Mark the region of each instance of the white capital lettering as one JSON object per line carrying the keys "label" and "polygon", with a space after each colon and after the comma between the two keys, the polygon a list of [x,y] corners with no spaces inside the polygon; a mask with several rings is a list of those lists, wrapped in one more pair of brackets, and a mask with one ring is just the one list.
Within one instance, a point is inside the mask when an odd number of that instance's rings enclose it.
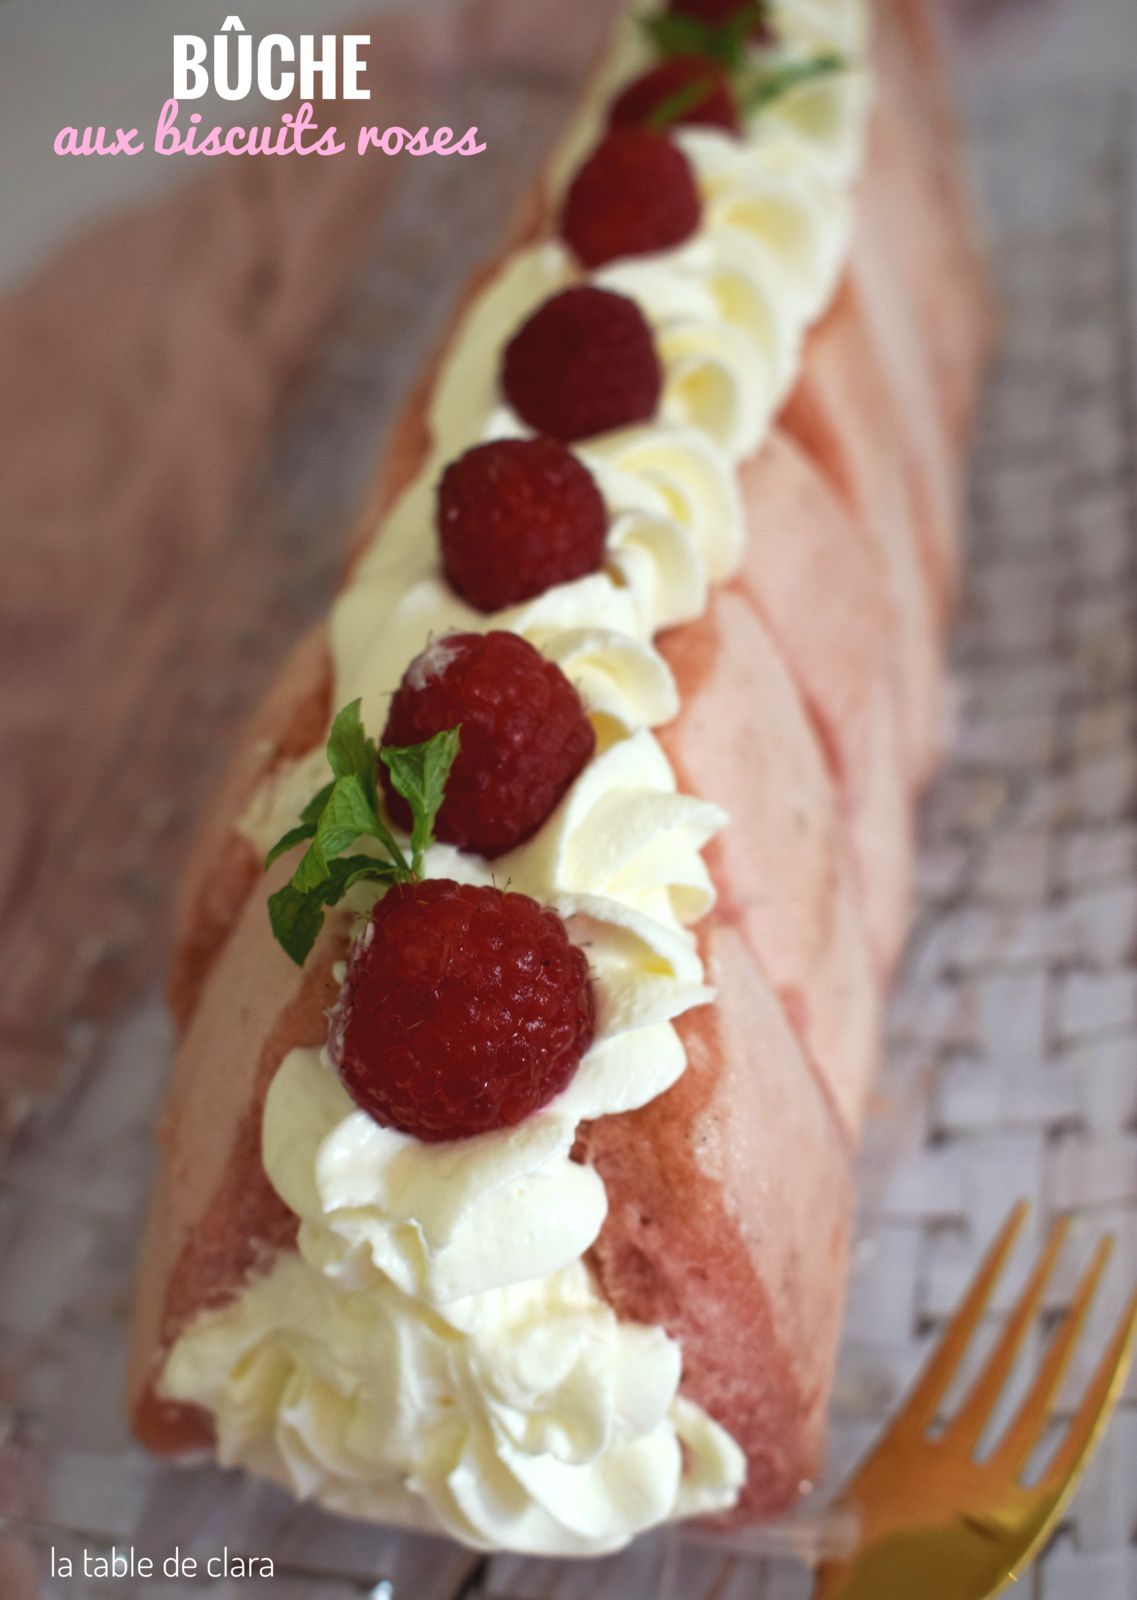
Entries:
{"label": "white capital lettering", "polygon": [[359,53],[362,48],[370,45],[370,35],[344,35],[343,40],[343,79],[341,93],[344,99],[370,99],[370,91],[359,84],[360,77],[366,69],[366,61],[361,58]]}
{"label": "white capital lettering", "polygon": [[203,65],[208,50],[204,38],[188,35],[175,35],[173,39],[173,98],[192,100],[202,97],[208,89],[208,75]]}
{"label": "white capital lettering", "polygon": [[282,34],[271,34],[265,36],[259,43],[257,54],[257,78],[259,92],[268,99],[277,100],[285,99],[292,93],[295,83],[295,72],[283,70],[283,64],[295,62],[295,48],[291,39]]}
{"label": "white capital lettering", "polygon": [[[318,97],[334,98],[336,94],[337,39],[334,34],[321,35],[319,53],[316,52],[316,41],[314,36],[302,35],[300,41],[299,72],[300,94],[302,100],[311,100]],[[318,92],[313,85],[318,75],[321,86]]]}

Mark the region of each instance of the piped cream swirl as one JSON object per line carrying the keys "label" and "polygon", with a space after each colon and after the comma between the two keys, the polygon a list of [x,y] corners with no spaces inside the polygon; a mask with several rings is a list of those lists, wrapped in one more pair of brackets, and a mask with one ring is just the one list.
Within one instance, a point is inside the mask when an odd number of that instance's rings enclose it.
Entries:
{"label": "piped cream swirl", "polygon": [[476,1548],[577,1556],[616,1550],[636,1533],[672,1516],[720,1509],[743,1482],[746,1462],[727,1434],[678,1394],[680,1350],[661,1330],[620,1322],[596,1291],[585,1265],[578,1261],[548,1276],[482,1296],[479,1317],[461,1336],[381,1277],[348,1293],[299,1255],[285,1255],[228,1307],[202,1316],[193,1336],[175,1345],[166,1373],[167,1390],[209,1406],[216,1418],[220,1461],[244,1465],[337,1512],[445,1532]]}

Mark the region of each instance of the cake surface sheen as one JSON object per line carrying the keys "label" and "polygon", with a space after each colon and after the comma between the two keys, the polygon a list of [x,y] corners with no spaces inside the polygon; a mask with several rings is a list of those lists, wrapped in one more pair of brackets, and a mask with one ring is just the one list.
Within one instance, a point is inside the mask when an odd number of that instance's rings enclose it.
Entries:
{"label": "cake surface sheen", "polygon": [[[680,242],[583,269],[558,231],[568,184],[604,134],[612,100],[658,64],[659,37],[626,11],[503,255],[470,286],[439,353],[396,430],[367,524],[328,622],[294,651],[231,772],[187,876],[171,999],[181,1032],[139,1282],[130,1371],[132,1425],[149,1447],[175,1457],[204,1448],[342,1513],[444,1532],[476,1548],[581,1556],[616,1550],[646,1528],[686,1515],[749,1522],[788,1507],[817,1469],[840,1323],[855,1155],[876,1066],[884,992],[906,935],[915,799],[938,756],[942,636],[959,583],[959,475],[991,322],[937,43],[921,0],[775,0],[766,37],[735,49],[739,86],[786,61],[829,63],[782,92],[755,94],[738,130],[676,119],[665,133],[694,178],[699,221]],[[493,859],[435,841],[421,859],[426,878],[524,894],[554,911],[587,958],[596,1027],[567,1087],[515,1124],[433,1143],[375,1120],[344,1088],[329,1035],[381,891],[373,880],[350,886],[300,967],[275,943],[265,901],[294,880],[300,843],[262,874],[261,861],[329,778],[324,745],[335,711],[358,700],[364,728],[382,729],[392,693],[429,644],[492,630],[518,634],[575,687],[592,728],[594,751],[540,826]],[[531,434],[502,387],[503,351],[540,308],[584,284],[631,302],[649,331],[660,377],[650,416],[569,441],[603,498],[608,533],[601,566],[492,614],[471,606],[446,582],[435,535],[435,493],[446,466],[484,442]]]}

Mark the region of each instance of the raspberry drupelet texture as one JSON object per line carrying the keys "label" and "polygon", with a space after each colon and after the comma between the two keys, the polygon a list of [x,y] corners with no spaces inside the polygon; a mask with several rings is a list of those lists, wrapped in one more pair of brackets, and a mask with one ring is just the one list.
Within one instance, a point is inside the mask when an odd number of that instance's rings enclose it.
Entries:
{"label": "raspberry drupelet texture", "polygon": [[517,1124],[553,1099],[570,1081],[593,1036],[595,1011],[585,956],[570,940],[560,916],[526,896],[436,879],[391,888],[376,904],[366,928],[353,947],[339,1004],[333,1014],[329,1052],[349,1095],[378,1122],[428,1142],[458,1139]]}
{"label": "raspberry drupelet texture", "polygon": [[[460,749],[447,782],[445,799],[434,823],[437,838],[493,859],[530,837],[547,818],[595,750],[595,734],[577,692],[560,668],[518,635],[498,630],[485,634],[453,633],[438,638],[410,664],[394,696],[382,741],[385,746],[417,745],[446,730],[460,725]],[[387,768],[379,765],[390,814],[403,827],[411,824],[408,804],[393,790]]]}
{"label": "raspberry drupelet texture", "polygon": [[438,489],[437,524],[444,567],[449,584],[470,604],[486,614],[534,597],[549,588],[595,572],[602,564],[607,531],[607,513],[604,501],[588,469],[559,441],[544,436],[531,439],[506,439],[475,446],[447,467]]}
{"label": "raspberry drupelet texture", "polygon": [[702,125],[717,127],[734,134],[741,133],[741,124],[729,76],[720,64],[704,56],[688,54],[672,57],[632,81],[613,102],[609,114],[610,127],[627,128],[650,124],[653,118],[672,108],[667,120],[671,126]]}
{"label": "raspberry drupelet texture", "polygon": [[701,216],[700,197],[689,160],[664,134],[645,128],[627,128],[607,134],[581,166],[568,189],[561,219],[561,235],[585,267],[597,267],[618,258],[649,253],[677,245],[694,234]]}
{"label": "raspberry drupelet texture", "polygon": [[662,372],[650,328],[640,308],[629,297],[590,285],[580,285],[562,291],[538,307],[509,343],[503,357],[502,384],[504,395],[524,422],[539,432],[570,442],[647,420],[655,414],[662,388]]}

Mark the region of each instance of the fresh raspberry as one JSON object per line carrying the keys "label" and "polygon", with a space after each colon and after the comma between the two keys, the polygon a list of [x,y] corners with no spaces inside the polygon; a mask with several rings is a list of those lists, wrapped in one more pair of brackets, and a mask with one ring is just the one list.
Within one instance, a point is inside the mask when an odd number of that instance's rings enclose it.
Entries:
{"label": "fresh raspberry", "polygon": [[742,11],[754,12],[754,21],[748,36],[755,43],[771,43],[774,37],[768,14],[768,4],[755,4],[755,0],[668,0],[668,11],[716,27],[727,25]]}
{"label": "fresh raspberry", "polygon": [[379,1122],[427,1142],[458,1139],[514,1125],[549,1102],[568,1084],[593,1037],[595,1009],[585,956],[570,940],[557,913],[523,895],[437,879],[393,887],[379,900],[352,951],[340,999],[332,1018],[330,1055],[352,1100]]}
{"label": "fresh raspberry", "polygon": [[538,431],[569,442],[649,419],[655,412],[662,387],[662,374],[650,327],[634,300],[587,284],[563,290],[540,306],[508,344],[503,360],[502,381],[505,397],[525,422]]}
{"label": "fresh raspberry", "polygon": [[607,513],[604,501],[588,469],[559,441],[544,436],[531,439],[507,439],[476,446],[447,467],[438,489],[437,523],[446,575],[454,591],[485,614],[530,599],[549,588],[596,571],[602,563],[607,533]]}
{"label": "fresh raspberry", "polygon": [[690,164],[683,152],[662,133],[643,128],[618,129],[603,139],[578,171],[569,188],[561,219],[561,234],[584,266],[594,268],[620,257],[645,254],[679,244],[697,229],[701,212],[700,196]]}
{"label": "fresh raspberry", "polygon": [[[460,749],[447,782],[445,799],[436,819],[435,834],[440,839],[493,858],[529,838],[547,818],[595,750],[595,735],[577,692],[561,670],[520,636],[500,630],[485,634],[453,633],[438,638],[410,664],[392,701],[382,744],[400,746],[421,744],[440,732],[460,725]],[[386,766],[380,763],[380,773],[392,818],[407,828],[412,820],[406,802],[394,792]]]}
{"label": "fresh raspberry", "polygon": [[[669,106],[682,106],[670,120],[670,125],[707,125],[719,127],[733,134],[741,133],[741,124],[729,77],[723,67],[711,59],[694,54],[672,57],[631,82],[614,101],[609,111],[609,125],[614,128],[641,126]],[[703,92],[688,101],[685,96],[695,94],[696,88]]]}

